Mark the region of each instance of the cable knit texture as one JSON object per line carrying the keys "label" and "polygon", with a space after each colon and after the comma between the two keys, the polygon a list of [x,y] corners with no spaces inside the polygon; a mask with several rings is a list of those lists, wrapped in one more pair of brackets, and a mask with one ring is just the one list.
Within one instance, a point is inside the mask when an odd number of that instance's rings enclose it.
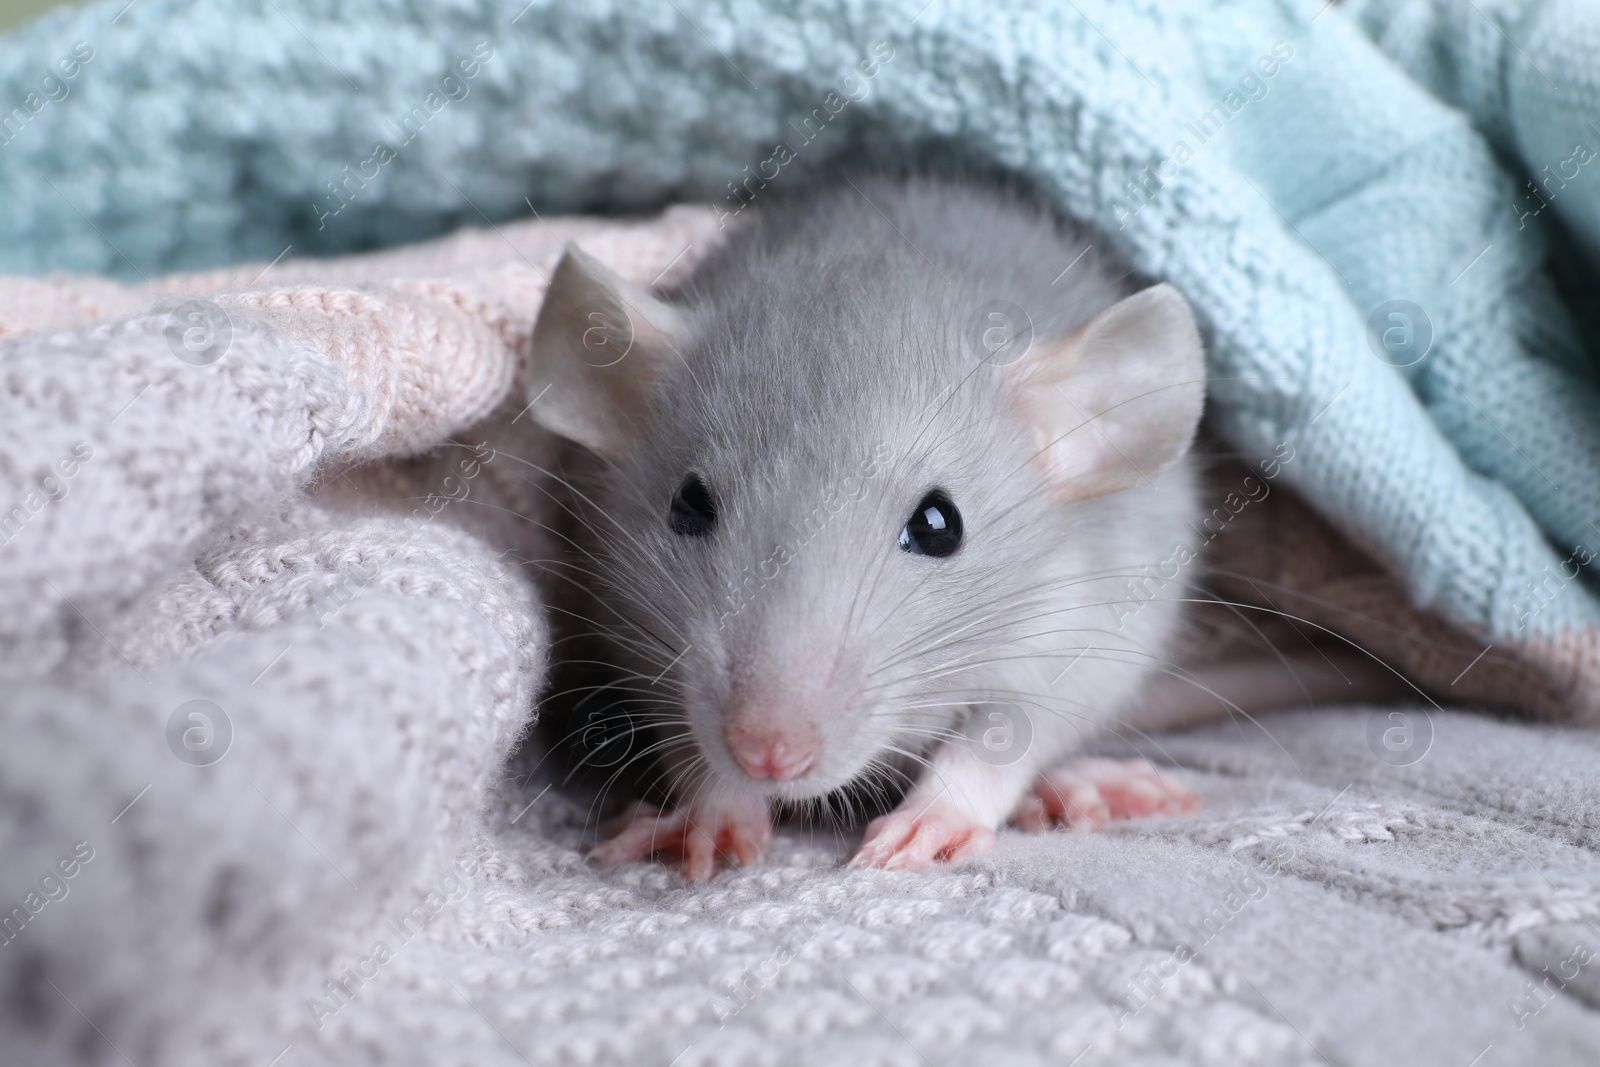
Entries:
{"label": "cable knit texture", "polygon": [[[545,620],[519,564],[551,553],[539,484],[551,447],[514,391],[515,365],[563,240],[575,239],[636,284],[683,276],[719,236],[713,211],[681,207],[641,224],[574,219],[516,224],[380,254],[171,276],[141,287],[60,275],[6,306],[8,492],[44,494],[5,549],[6,597],[23,619],[5,632],[5,746],[0,746],[0,889],[11,910],[0,953],[7,1063],[243,1064],[795,1064],[935,1062],[1309,1064],[1465,1063],[1491,1045],[1513,1062],[1590,1063],[1600,1032],[1582,984],[1532,989],[1599,944],[1595,737],[1435,711],[1331,708],[1104,749],[1178,767],[1208,800],[1203,817],[1095,837],[1006,835],[996,855],[959,872],[901,875],[841,870],[849,840],[798,826],[782,831],[768,863],[692,890],[663,867],[591,868],[588,801],[555,791],[535,752],[507,767],[546,667]],[[1215,545],[1220,591],[1239,600],[1272,589],[1271,603],[1359,640],[1444,690],[1476,639],[1407,604],[1399,581],[1283,490],[1241,513]],[[1493,650],[1455,689],[1553,715],[1578,704],[1582,688],[1523,649]],[[200,294],[226,313],[228,348],[204,365],[168,329],[182,314],[123,313]],[[229,739],[217,762],[191,766],[180,754],[221,743],[186,712],[200,700]],[[1396,766],[1381,738],[1398,729],[1415,758]],[[69,476],[55,462],[80,440],[96,443]],[[53,872],[80,847],[92,856],[64,880]]]}
{"label": "cable knit texture", "polygon": [[[843,870],[848,839],[785,827],[767,863],[696,889],[651,864],[600,872],[583,861],[588,803],[509,768],[550,653],[542,607],[520,564],[549,554],[538,487],[551,450],[515,389],[520,355],[561,243],[574,238],[638,286],[680,279],[720,237],[727,182],[770,155],[880,40],[895,54],[791,166],[939,146],[1014,166],[1191,296],[1208,324],[1218,422],[1247,453],[1295,444],[1287,473],[1322,518],[1280,493],[1233,524],[1225,580],[1376,647],[1437,690],[1548,715],[1599,719],[1594,599],[1581,581],[1529,600],[1597,513],[1593,368],[1542,264],[1552,213],[1521,229],[1509,168],[1530,143],[1531,81],[1459,74],[1514,65],[1503,45],[1441,4],[1355,12],[1407,76],[1338,7],[1240,0],[1190,17],[1146,3],[1003,11],[951,2],[682,5],[143,0],[62,12],[10,37],[0,55],[0,105],[25,109],[0,131],[0,255],[12,271],[109,270],[120,279],[55,274],[0,281],[0,981],[0,1041],[6,1064],[831,1064],[836,1063],[1591,1064],[1600,1041],[1593,959],[1600,959],[1600,741],[1587,732],[1421,709],[1320,709],[1103,748],[1179,768],[1208,801],[1201,817],[1094,836],[1004,834],[996,854],[962,870],[913,875]],[[1434,350],[1404,369],[1374,358],[1362,325],[1371,307],[1400,297],[1427,309]],[[687,191],[714,201],[644,221],[502,221],[531,207],[643,207]],[[1577,7],[1535,62],[1564,79],[1598,23]],[[1172,170],[1172,144],[1219,102],[1229,129]],[[427,237],[467,221],[476,227],[435,242],[340,259],[300,258]],[[1484,5],[1502,30],[1540,25],[1540,5]],[[422,128],[381,163],[373,149],[405,115]],[[1270,77],[1255,64],[1280,39],[1294,49]],[[1252,70],[1269,92],[1226,98]],[[35,89],[48,69],[71,90]]]}

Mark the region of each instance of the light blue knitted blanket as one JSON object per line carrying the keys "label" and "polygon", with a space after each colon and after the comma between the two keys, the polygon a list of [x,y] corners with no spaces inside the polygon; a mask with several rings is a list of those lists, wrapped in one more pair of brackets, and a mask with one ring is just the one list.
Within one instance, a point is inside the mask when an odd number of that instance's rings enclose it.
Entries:
{"label": "light blue knitted blanket", "polygon": [[1318,0],[1227,0],[1201,9],[1157,1],[993,4],[991,0],[601,0],[585,4],[531,0],[116,0],[59,12],[4,39],[0,58],[0,270],[25,274],[64,269],[132,276],[227,262],[389,245],[537,211],[639,210],[684,197],[708,198],[732,213],[765,188],[841,162],[951,154],[1016,169],[1104,232],[1139,269],[1179,285],[1207,326],[1215,422],[1239,449],[1262,456],[1295,448],[1286,476],[1326,515],[1402,575],[1414,600],[1492,644],[1530,649],[1575,677],[1596,671],[1600,601],[1583,565],[1600,551],[1600,400],[1592,323],[1600,230],[1600,8],[1580,0],[1398,0],[1335,6]]}

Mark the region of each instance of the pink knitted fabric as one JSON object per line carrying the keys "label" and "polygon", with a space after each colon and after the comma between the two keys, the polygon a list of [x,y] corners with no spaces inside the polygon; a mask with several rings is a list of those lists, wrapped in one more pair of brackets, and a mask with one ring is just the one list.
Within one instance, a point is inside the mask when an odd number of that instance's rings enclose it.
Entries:
{"label": "pink knitted fabric", "polygon": [[550,274],[566,242],[575,240],[630,281],[646,287],[682,279],[722,235],[709,208],[680,206],[649,220],[618,221],[578,217],[464,230],[443,239],[378,253],[323,260],[286,258],[274,264],[249,264],[198,273],[170,275],[133,287],[91,276],[0,277],[0,340],[33,332],[75,330],[93,322],[170,308],[195,297],[210,300],[225,309],[246,308],[342,363],[355,388],[370,404],[370,423],[355,457],[418,454],[437,446],[453,433],[480,421],[508,397]]}

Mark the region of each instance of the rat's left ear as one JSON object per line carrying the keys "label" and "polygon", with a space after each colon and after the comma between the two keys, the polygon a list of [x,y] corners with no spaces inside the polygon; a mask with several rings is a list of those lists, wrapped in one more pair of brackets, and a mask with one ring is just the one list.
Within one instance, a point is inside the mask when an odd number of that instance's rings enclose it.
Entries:
{"label": "rat's left ear", "polygon": [[650,395],[665,360],[675,358],[689,338],[688,319],[681,310],[632,285],[575,244],[569,244],[555,270],[535,324],[524,372],[524,385],[532,417],[549,431],[584,445],[608,458],[619,460],[630,454],[650,410]]}
{"label": "rat's left ear", "polygon": [[1039,451],[1037,459],[1056,497],[1065,500],[1089,499],[1145,483],[1179,459],[1191,445],[1204,404],[1204,364],[1200,339],[1189,305],[1173,286],[1159,283],[1119,302],[1071,334],[1039,343],[1011,368],[1016,407],[1025,421],[1033,427]]}

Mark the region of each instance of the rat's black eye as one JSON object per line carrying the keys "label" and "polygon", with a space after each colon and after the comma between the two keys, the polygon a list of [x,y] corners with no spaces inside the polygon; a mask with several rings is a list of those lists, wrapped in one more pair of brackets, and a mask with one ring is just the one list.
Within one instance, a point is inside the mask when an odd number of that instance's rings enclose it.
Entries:
{"label": "rat's black eye", "polygon": [[919,503],[899,535],[899,546],[909,553],[946,558],[956,552],[962,541],[963,525],[960,513],[948,496],[940,489],[928,493]]}
{"label": "rat's black eye", "polygon": [[708,488],[699,475],[690,473],[680,485],[671,503],[669,525],[674,532],[682,536],[706,536],[714,531],[717,520],[716,506]]}

